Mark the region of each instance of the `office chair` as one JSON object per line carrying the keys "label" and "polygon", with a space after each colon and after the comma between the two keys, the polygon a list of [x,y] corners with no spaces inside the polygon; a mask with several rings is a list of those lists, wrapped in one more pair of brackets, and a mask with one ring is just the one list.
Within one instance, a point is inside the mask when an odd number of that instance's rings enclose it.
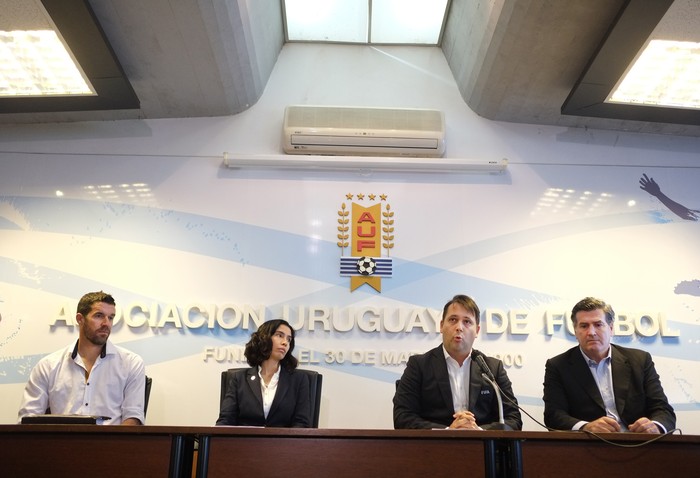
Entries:
{"label": "office chair", "polygon": [[[294,373],[303,373],[308,376],[310,389],[311,419],[311,428],[318,428],[320,415],[320,409],[323,375],[315,371],[301,369],[297,368]],[[222,404],[225,396],[228,383],[228,374],[240,370],[247,368],[248,367],[242,367],[240,368],[233,368],[221,372],[220,405]]]}
{"label": "office chair", "polygon": [[152,378],[147,376],[145,378],[145,391],[144,412],[144,417],[146,416],[150,395],[152,383]]}

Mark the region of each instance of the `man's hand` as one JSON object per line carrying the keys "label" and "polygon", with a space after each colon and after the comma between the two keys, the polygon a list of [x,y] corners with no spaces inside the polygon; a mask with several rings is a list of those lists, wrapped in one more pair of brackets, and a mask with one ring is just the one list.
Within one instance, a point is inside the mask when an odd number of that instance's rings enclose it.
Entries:
{"label": "man's hand", "polygon": [[629,431],[637,433],[646,433],[657,434],[662,433],[657,425],[657,424],[650,420],[646,417],[641,417],[629,426]]}
{"label": "man's hand", "polygon": [[127,418],[120,424],[123,425],[141,425],[141,423],[138,419],[134,418]]}
{"label": "man's hand", "polygon": [[472,412],[468,411],[461,411],[453,414],[454,420],[448,428],[455,429],[479,429],[475,417]]}
{"label": "man's hand", "polygon": [[620,424],[614,419],[610,417],[604,416],[595,420],[584,425],[580,430],[587,431],[597,433],[616,432],[620,432],[621,430]]}

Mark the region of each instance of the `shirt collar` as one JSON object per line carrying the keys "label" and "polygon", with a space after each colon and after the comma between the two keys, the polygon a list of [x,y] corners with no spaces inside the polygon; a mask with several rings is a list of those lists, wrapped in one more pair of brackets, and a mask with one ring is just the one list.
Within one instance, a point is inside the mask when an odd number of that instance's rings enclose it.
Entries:
{"label": "shirt collar", "polygon": [[[597,365],[597,363],[592,359],[586,355],[581,347],[579,347],[579,349],[586,362],[589,366],[592,365]],[[609,361],[611,358],[612,345],[611,347],[610,345],[608,351],[606,355],[601,361],[602,362]]]}
{"label": "shirt collar", "polygon": [[[270,381],[270,384],[274,383],[272,382],[277,382],[279,379],[281,368],[281,364],[279,364],[277,370],[273,375]],[[262,374],[262,366],[258,366],[258,375],[260,379],[261,383],[265,384],[264,383],[264,380]]]}
{"label": "shirt collar", "polygon": [[[442,351],[443,349],[444,356],[447,362],[451,362],[455,364],[458,368],[460,366],[458,362],[452,357],[450,356],[443,343],[442,347]],[[473,349],[465,359],[465,360],[462,365],[470,363],[468,362],[470,362]]]}
{"label": "shirt collar", "polygon": [[[77,340],[71,354],[71,358],[74,359],[77,357],[78,353],[78,346],[79,340]],[[105,358],[105,357],[107,353],[107,341],[103,346],[100,353],[100,358]]]}

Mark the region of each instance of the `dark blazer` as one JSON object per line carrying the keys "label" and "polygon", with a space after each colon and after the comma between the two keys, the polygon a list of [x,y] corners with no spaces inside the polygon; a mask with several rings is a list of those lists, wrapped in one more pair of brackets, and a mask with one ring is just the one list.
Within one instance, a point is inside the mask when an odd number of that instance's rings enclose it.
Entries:
{"label": "dark blazer", "polygon": [[[544,420],[547,427],[559,430],[571,430],[578,421],[593,421],[606,415],[603,399],[578,345],[565,352],[548,360],[545,367],[544,390]],[[629,425],[642,417],[646,417],[663,425],[669,431],[675,428],[675,414],[664,393],[650,354],[641,350],[611,345],[611,367],[616,407],[624,424]]]}
{"label": "dark blazer", "polygon": [[305,374],[290,372],[282,367],[276,392],[267,419],[264,416],[261,385],[257,367],[234,371],[230,376],[225,395],[216,425],[260,426],[271,427],[310,427],[311,423],[308,378]]}
{"label": "dark blazer", "polygon": [[[448,427],[453,421],[454,408],[447,366],[442,344],[424,354],[411,356],[398,386],[393,400],[394,406],[394,428],[399,429],[409,428],[426,429]],[[478,425],[484,429],[494,428],[498,423],[498,405],[497,398],[490,384],[481,377],[482,369],[472,360],[470,369],[469,392],[469,409],[475,416]],[[517,404],[510,381],[500,360],[483,355],[487,364],[496,378],[496,382],[503,393],[504,422],[514,430],[521,430],[522,424],[519,408],[504,397],[508,396]],[[472,355],[480,352],[473,350]]]}

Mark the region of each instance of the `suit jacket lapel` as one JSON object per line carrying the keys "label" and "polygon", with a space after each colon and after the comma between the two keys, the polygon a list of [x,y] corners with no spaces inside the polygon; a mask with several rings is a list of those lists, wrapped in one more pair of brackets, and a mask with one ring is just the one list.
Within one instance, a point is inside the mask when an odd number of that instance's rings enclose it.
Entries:
{"label": "suit jacket lapel", "polygon": [[452,412],[454,410],[454,406],[452,398],[452,394],[447,366],[443,351],[442,346],[438,346],[437,348],[433,349],[432,353],[433,357],[432,364],[432,368],[441,394],[444,402]]}
{"label": "suit jacket lapel", "polygon": [[612,349],[611,354],[611,369],[614,393],[617,411],[622,416],[625,405],[625,399],[628,395],[628,391],[630,383],[631,373],[631,366],[625,355],[616,348],[611,345]]}
{"label": "suit jacket lapel", "polygon": [[476,406],[477,401],[479,398],[484,380],[481,376],[482,371],[478,364],[475,364],[473,360],[470,360],[470,368],[469,391],[469,410],[474,411]]}
{"label": "suit jacket lapel", "polygon": [[275,411],[284,400],[287,393],[290,387],[290,383],[291,379],[290,375],[286,373],[284,369],[280,370],[280,374],[276,392],[272,402],[268,416],[268,418],[272,416]]}
{"label": "suit jacket lapel", "polygon": [[252,393],[256,398],[259,403],[261,408],[263,404],[261,386],[259,382],[260,378],[258,374],[258,367],[254,367],[246,370],[246,382],[250,389]]}
{"label": "suit jacket lapel", "polygon": [[576,347],[571,350],[570,360],[571,364],[572,376],[580,378],[582,387],[585,391],[604,412],[605,408],[603,400],[590,368],[579,347]]}

